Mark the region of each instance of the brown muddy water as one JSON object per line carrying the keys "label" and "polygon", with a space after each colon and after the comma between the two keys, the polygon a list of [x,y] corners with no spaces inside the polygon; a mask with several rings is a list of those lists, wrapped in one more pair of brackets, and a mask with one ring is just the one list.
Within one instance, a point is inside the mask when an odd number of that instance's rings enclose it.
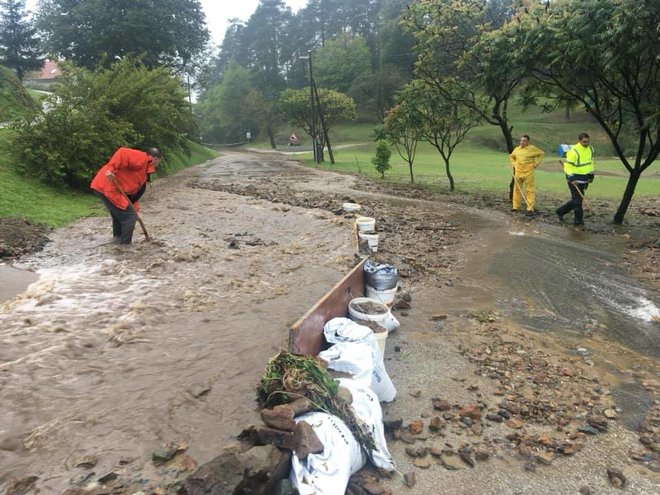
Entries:
{"label": "brown muddy water", "polygon": [[[126,478],[157,479],[160,474],[151,463],[151,453],[166,442],[186,441],[189,455],[201,463],[208,461],[247,424],[258,421],[254,389],[269,358],[287,344],[287,329],[355,263],[351,220],[327,211],[305,209],[272,202],[274,195],[258,199],[204,188],[205,184],[269,181],[269,177],[287,178],[296,188],[336,194],[338,209],[344,193],[367,198],[375,196],[351,190],[352,177],[313,173],[281,161],[233,152],[202,166],[153,183],[142,201],[144,220],[155,242],[144,242],[137,228],[134,245],[127,248],[107,244],[111,234],[108,218],[89,218],[55,232],[45,250],[21,261],[11,270],[22,269],[30,286],[0,307],[0,490],[12,479],[35,475],[43,493],[61,493],[80,472],[71,463],[81,455],[97,455],[95,471],[99,477],[129,460]],[[559,227],[506,218],[497,212],[461,211],[452,219],[472,236],[456,254],[461,275],[434,293],[434,305],[445,311],[468,312],[495,306],[522,326],[539,331],[565,331],[581,348],[585,331],[596,327],[610,344],[615,339],[642,352],[655,353],[658,345],[657,330],[649,320],[658,307],[654,295],[628,278],[616,263],[624,245],[615,238],[604,248],[592,245],[588,235]],[[446,206],[390,198],[395,204],[422,211]],[[586,349],[594,361],[605,346]],[[616,362],[617,370],[628,364]]]}
{"label": "brown muddy water", "polygon": [[[43,493],[59,493],[69,486],[70,479],[81,473],[70,465],[78,455],[98,455],[97,475],[108,473],[124,458],[135,458],[136,476],[151,478],[151,453],[166,442],[184,440],[190,444],[189,454],[197,460],[209,461],[242,427],[257,420],[254,389],[269,358],[287,344],[287,328],[354,264],[349,229],[332,213],[303,210],[204,189],[186,187],[186,173],[155,182],[142,202],[145,224],[156,242],[146,243],[136,228],[136,243],[128,248],[105,244],[111,235],[109,218],[89,218],[54,233],[44,251],[22,261],[16,267],[34,272],[40,278],[25,291],[0,307],[0,490],[13,478],[36,475]],[[226,172],[222,158],[204,173]]]}

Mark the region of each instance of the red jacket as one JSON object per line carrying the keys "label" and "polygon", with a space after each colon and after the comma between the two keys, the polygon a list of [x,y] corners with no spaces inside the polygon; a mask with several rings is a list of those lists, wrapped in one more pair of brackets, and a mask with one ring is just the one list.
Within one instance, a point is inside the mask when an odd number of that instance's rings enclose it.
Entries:
{"label": "red jacket", "polygon": [[[104,195],[114,205],[123,210],[128,207],[128,202],[106,175],[107,171],[112,171],[118,184],[127,195],[136,194],[146,182],[149,174],[155,172],[153,158],[143,151],[122,147],[117,150],[106,164],[98,171],[91,184],[92,189]],[[136,201],[134,205],[139,212],[139,205]]]}

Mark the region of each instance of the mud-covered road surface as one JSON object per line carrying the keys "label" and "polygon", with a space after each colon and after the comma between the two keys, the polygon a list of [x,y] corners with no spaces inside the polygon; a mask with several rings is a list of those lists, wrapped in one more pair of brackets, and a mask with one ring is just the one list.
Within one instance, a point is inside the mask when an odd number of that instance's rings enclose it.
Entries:
{"label": "mud-covered road surface", "polygon": [[[608,390],[619,390],[620,414],[632,409],[630,425],[617,424],[615,448],[604,439],[607,462],[625,470],[634,493],[652,493],[658,484],[650,465],[632,461],[625,446],[639,443],[635,426],[657,405],[658,305],[657,251],[658,225],[651,220],[633,232],[578,231],[548,222],[548,218],[523,219],[504,213],[506,206],[478,209],[427,194],[418,189],[390,188],[355,177],[311,170],[276,156],[234,152],[152,184],[141,203],[145,223],[153,242],[144,241],[138,226],[132,247],[112,245],[109,218],[89,218],[47,234],[51,241],[39,252],[19,258],[0,273],[16,287],[16,295],[5,294],[0,315],[0,491],[25,481],[33,493],[60,493],[73,488],[97,490],[109,479],[115,493],[174,493],[178,482],[197,464],[207,462],[247,424],[259,422],[253,392],[268,359],[287,345],[288,327],[357,262],[352,217],[341,212],[342,202],[355,201],[363,205],[361,213],[375,218],[381,242],[376,258],[399,267],[402,288],[412,295],[413,307],[399,315],[403,329],[389,340],[386,360],[400,397],[385,410],[408,421],[431,414],[408,394],[418,388],[424,398],[443,395],[457,403],[465,399],[465,382],[479,358],[461,351],[463,345],[483,346],[474,315],[487,315],[504,332],[514,332],[531,350],[546,347],[560,356],[575,358],[576,348],[586,348],[578,363],[609,379]],[[492,464],[479,475],[476,468],[460,475],[438,466],[418,472],[418,487],[404,488],[399,477],[384,483],[397,493],[428,493],[428,487],[454,487],[462,475],[465,488],[451,493],[542,493],[555,476],[570,479],[566,493],[577,493],[583,483],[607,494],[612,489],[603,470],[589,472],[589,455],[603,459],[602,451],[584,449],[579,460],[561,458],[541,476],[514,463]],[[151,455],[168,442],[187,446],[184,465],[163,467],[153,464]],[[415,468],[403,449],[392,445],[402,471]],[[431,317],[440,313],[448,316],[441,333]],[[613,283],[603,286],[594,272]],[[575,250],[585,254],[573,265]],[[550,285],[533,281],[555,277]]]}

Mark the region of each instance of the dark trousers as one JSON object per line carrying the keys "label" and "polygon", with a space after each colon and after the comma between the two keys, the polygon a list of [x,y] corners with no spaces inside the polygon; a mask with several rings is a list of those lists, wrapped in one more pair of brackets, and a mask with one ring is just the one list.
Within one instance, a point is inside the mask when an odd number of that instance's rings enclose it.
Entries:
{"label": "dark trousers", "polygon": [[556,211],[557,214],[562,216],[572,211],[574,212],[574,225],[583,225],[583,209],[582,205],[583,201],[583,196],[589,184],[587,182],[583,183],[579,183],[567,181],[568,186],[571,193],[571,200],[560,206]]}
{"label": "dark trousers", "polygon": [[132,205],[130,205],[124,210],[120,209],[112,203],[102,194],[96,191],[94,192],[100,199],[110,214],[112,221],[113,237],[119,240],[119,244],[131,244],[136,221],[137,221],[137,213]]}

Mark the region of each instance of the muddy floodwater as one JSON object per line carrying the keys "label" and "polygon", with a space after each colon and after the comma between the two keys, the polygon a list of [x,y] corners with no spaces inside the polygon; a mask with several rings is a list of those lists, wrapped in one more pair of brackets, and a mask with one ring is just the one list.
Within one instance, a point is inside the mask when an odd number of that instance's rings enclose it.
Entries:
{"label": "muddy floodwater", "polygon": [[[0,490],[12,479],[38,475],[41,493],[62,493],[82,472],[74,467],[74,460],[87,454],[98,457],[97,477],[127,465],[124,477],[154,479],[162,474],[151,462],[151,453],[167,442],[187,442],[189,455],[202,464],[210,459],[245,426],[258,421],[254,389],[269,358],[287,345],[288,328],[356,263],[351,219],[328,209],[294,207],[274,195],[231,194],[219,186],[231,183],[262,184],[276,177],[299,189],[335,195],[337,210],[351,193],[352,177],[310,172],[286,162],[259,159],[250,154],[230,153],[207,164],[152,183],[142,201],[143,217],[153,242],[146,242],[137,226],[132,247],[110,245],[111,227],[109,218],[89,218],[54,232],[44,251],[20,260],[11,269],[12,289],[0,297]],[[584,334],[598,332],[602,339],[654,358],[659,354],[657,294],[633,280],[616,264],[624,245],[615,239],[606,246],[593,246],[586,234],[462,209],[447,216],[446,228],[480,232],[454,252],[450,262],[463,269],[458,279],[425,278],[416,288],[421,299],[451,314],[495,307],[523,327],[540,332],[564,332],[579,345]],[[414,214],[443,209],[426,202],[383,197],[363,192],[362,197],[391,202]],[[441,252],[418,244],[418,249],[436,260],[453,251],[451,245]],[[638,389],[621,387],[619,393],[639,396]],[[0,267],[3,281],[9,280],[10,267]],[[596,356],[601,351],[596,347],[585,350]],[[638,411],[649,406],[640,398]],[[416,253],[405,253],[411,265]]]}

